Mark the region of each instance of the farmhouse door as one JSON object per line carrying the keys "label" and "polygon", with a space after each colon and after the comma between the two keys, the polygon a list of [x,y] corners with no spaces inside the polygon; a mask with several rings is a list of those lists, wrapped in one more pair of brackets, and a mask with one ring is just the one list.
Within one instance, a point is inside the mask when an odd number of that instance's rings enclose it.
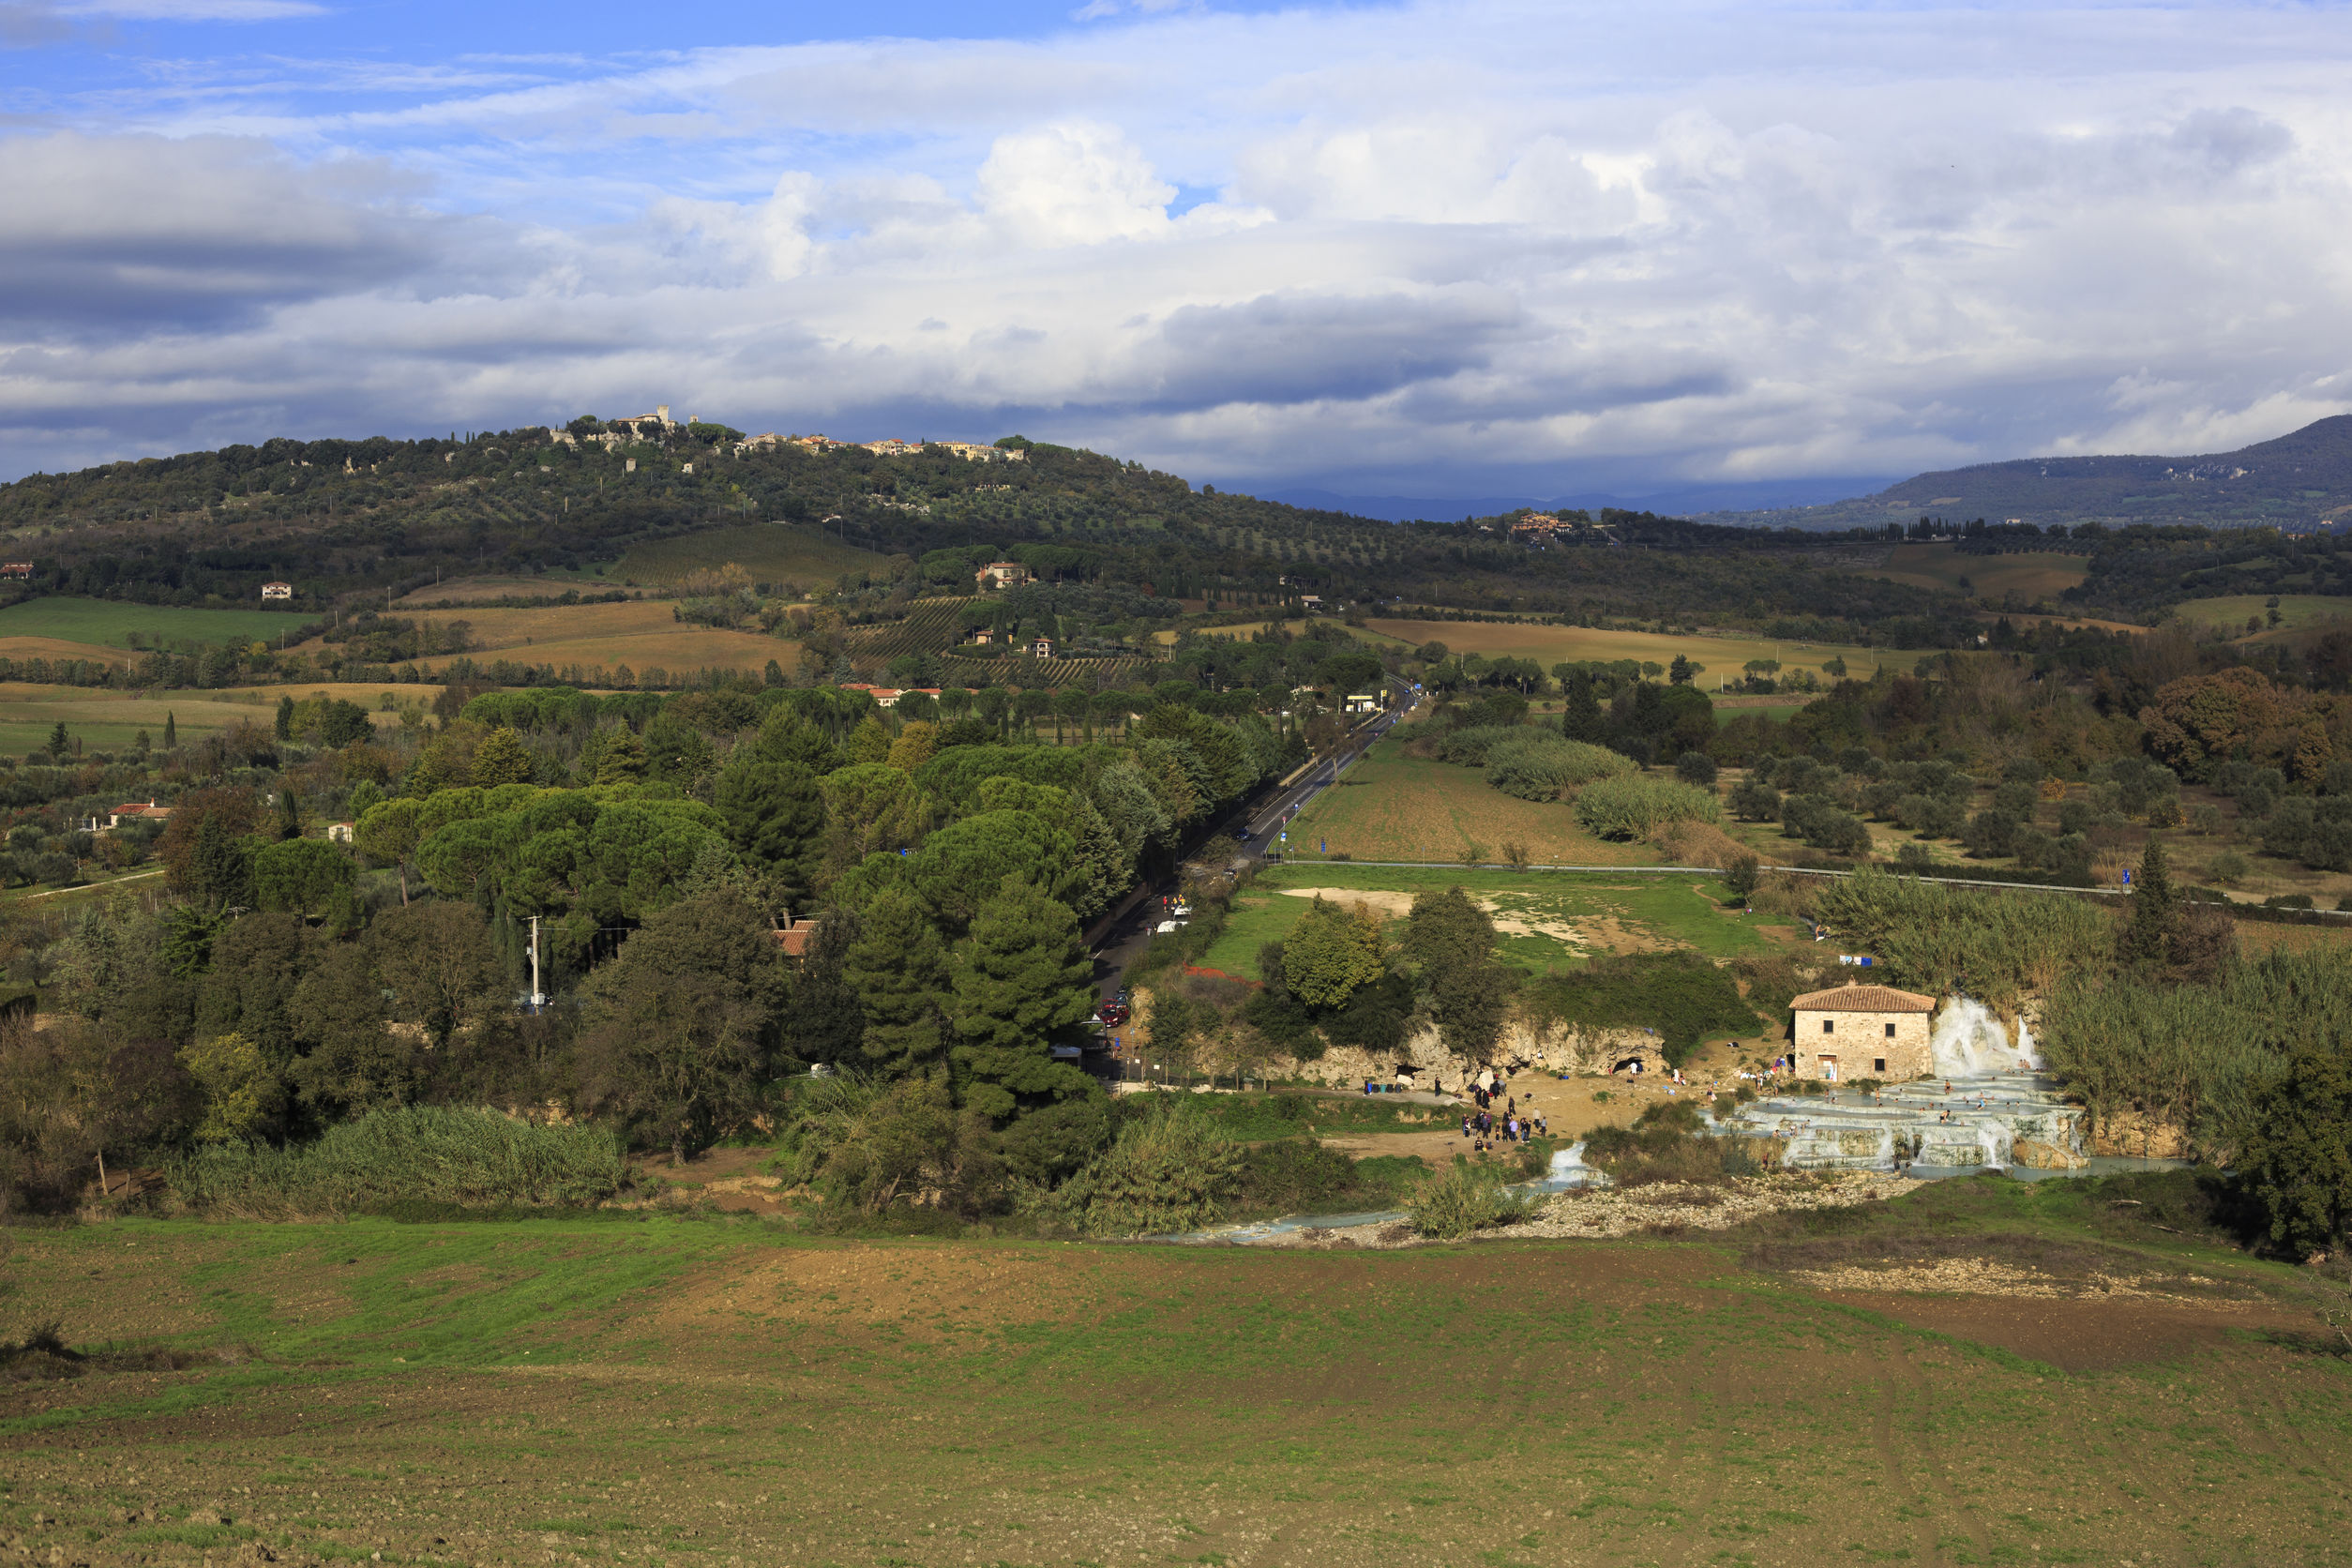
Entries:
{"label": "farmhouse door", "polygon": [[1836,1081],[1838,1078],[1838,1057],[1832,1054],[1823,1054],[1818,1057],[1821,1076],[1825,1080]]}

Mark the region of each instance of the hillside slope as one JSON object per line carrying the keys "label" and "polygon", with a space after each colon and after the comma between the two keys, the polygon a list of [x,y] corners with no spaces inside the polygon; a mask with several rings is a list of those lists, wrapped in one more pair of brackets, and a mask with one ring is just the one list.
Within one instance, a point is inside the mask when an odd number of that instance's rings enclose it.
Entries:
{"label": "hillside slope", "polygon": [[[901,596],[921,585],[970,591],[975,563],[1009,554],[1048,580],[1116,584],[1152,596],[1240,609],[1319,595],[1329,604],[1396,603],[1672,626],[1733,625],[1797,638],[1946,647],[1972,641],[1977,629],[1955,595],[1915,585],[1854,580],[1807,551],[1818,540],[1786,530],[1711,527],[1644,513],[1605,512],[1600,526],[1532,550],[1497,521],[1404,525],[1215,491],[1114,457],[1012,439],[1023,459],[972,462],[936,445],[897,454],[745,443],[722,425],[619,427],[583,418],[561,432],[538,427],[452,440],[277,441],[26,478],[0,488],[0,554],[31,564],[30,579],[0,592],[190,605],[251,605],[265,580],[290,581],[297,611],[322,611],[432,583],[437,575],[547,580],[550,591],[605,585],[644,565],[646,580],[736,560],[760,581]],[[780,521],[837,542],[830,559],[793,545],[822,574],[814,580],[744,534]]]}
{"label": "hillside slope", "polygon": [[2352,415],[2322,419],[2283,437],[2229,452],[2181,457],[2136,455],[2026,459],[1922,474],[1873,495],[1828,505],[1771,513],[1772,520],[1822,529],[1871,527],[1932,516],[1960,520],[2013,519],[2045,528],[2052,523],[2179,524],[2227,527],[2269,524],[2301,531],[2329,521],[2352,521]]}

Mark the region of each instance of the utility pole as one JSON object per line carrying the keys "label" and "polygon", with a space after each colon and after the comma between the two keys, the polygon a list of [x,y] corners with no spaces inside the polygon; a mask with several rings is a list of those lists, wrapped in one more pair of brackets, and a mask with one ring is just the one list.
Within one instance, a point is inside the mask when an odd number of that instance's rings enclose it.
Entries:
{"label": "utility pole", "polygon": [[535,1013],[543,1007],[546,1000],[541,986],[539,942],[539,929],[540,916],[531,916],[530,957],[532,971],[532,1006]]}

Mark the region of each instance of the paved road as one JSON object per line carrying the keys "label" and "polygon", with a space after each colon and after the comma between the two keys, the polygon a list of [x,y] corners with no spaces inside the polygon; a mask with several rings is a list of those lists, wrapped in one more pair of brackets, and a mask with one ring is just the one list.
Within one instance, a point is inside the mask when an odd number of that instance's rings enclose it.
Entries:
{"label": "paved road", "polygon": [[[1356,730],[1287,787],[1278,784],[1267,787],[1207,830],[1204,837],[1247,826],[1252,837],[1242,847],[1249,857],[1263,858],[1279,827],[1322,790],[1333,786],[1341,774],[1410,708],[1382,713]],[[1127,906],[1096,935],[1094,976],[1097,996],[1111,997],[1124,985],[1124,972],[1148,948],[1152,927],[1159,921],[1161,899],[1177,892],[1173,879],[1165,879],[1138,890]],[[1119,1077],[1118,1064],[1090,1053],[1085,1062],[1089,1070],[1108,1078]]]}

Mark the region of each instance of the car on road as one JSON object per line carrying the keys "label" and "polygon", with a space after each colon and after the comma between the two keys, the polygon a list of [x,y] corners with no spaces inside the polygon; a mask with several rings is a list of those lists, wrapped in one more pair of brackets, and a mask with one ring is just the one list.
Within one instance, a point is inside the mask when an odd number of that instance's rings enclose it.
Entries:
{"label": "car on road", "polygon": [[1170,914],[1180,918],[1187,918],[1193,912],[1188,903],[1179,902],[1171,908]]}
{"label": "car on road", "polygon": [[1115,1027],[1124,1024],[1131,1016],[1131,1011],[1126,1002],[1116,1000],[1105,1000],[1095,1010],[1095,1017],[1106,1026]]}
{"label": "car on road", "polygon": [[1180,922],[1169,918],[1159,923],[1153,928],[1154,935],[1173,934],[1179,927]]}

